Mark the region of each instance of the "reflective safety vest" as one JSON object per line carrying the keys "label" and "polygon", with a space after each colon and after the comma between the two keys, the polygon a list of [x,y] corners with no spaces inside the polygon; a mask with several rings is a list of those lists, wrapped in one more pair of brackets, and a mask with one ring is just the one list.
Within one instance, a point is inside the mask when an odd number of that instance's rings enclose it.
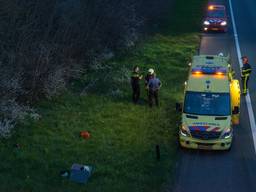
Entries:
{"label": "reflective safety vest", "polygon": [[248,64],[244,64],[242,68],[241,76],[244,77],[248,77],[252,71],[252,69],[250,65],[251,64],[246,63]]}

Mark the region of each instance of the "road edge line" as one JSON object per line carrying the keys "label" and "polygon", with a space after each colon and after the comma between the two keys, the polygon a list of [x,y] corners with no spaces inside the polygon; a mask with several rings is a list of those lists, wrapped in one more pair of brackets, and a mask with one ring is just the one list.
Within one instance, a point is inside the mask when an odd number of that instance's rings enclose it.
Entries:
{"label": "road edge line", "polygon": [[[251,129],[250,129],[252,134],[254,146],[254,151],[256,154],[256,126],[255,119],[251,102],[251,99],[249,91],[248,92],[245,98],[246,100],[246,104],[248,112]],[[240,69],[243,65],[241,59],[242,56],[239,41],[236,24],[234,14],[232,3],[232,0],[229,0],[229,5],[231,16],[233,28],[235,42],[238,59],[240,67]]]}

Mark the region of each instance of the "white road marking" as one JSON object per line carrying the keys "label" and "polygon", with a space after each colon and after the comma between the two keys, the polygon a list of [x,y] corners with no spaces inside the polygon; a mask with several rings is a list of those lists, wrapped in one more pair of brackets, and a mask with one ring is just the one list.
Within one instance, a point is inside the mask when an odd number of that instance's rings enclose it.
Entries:
{"label": "white road marking", "polygon": [[[256,151],[256,126],[255,119],[252,106],[251,99],[249,92],[249,90],[245,98],[246,99],[246,103],[249,116],[249,118],[251,129],[252,134],[253,138],[254,147],[255,153]],[[237,53],[239,63],[240,67],[240,69],[243,65],[241,59],[242,56],[240,46],[239,41],[236,24],[234,14],[232,3],[232,0],[229,0],[229,4],[230,8],[231,16],[233,27],[235,41]]]}

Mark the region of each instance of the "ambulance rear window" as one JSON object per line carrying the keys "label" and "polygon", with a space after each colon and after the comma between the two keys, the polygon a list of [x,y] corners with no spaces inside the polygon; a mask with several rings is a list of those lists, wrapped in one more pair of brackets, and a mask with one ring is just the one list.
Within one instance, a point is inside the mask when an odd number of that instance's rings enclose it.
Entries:
{"label": "ambulance rear window", "polygon": [[190,114],[200,115],[219,116],[226,116],[231,115],[230,98],[230,97],[229,93],[211,93],[197,92],[187,91],[185,96],[184,111],[185,113]]}

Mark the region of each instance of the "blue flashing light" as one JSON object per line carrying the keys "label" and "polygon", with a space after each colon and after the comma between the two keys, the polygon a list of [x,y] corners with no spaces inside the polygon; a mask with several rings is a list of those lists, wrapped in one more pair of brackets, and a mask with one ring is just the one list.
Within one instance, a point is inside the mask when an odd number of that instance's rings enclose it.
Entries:
{"label": "blue flashing light", "polygon": [[227,72],[226,68],[220,67],[207,67],[201,66],[203,67],[198,67],[192,68],[192,73],[196,73],[209,74],[220,74],[218,73],[226,74]]}

